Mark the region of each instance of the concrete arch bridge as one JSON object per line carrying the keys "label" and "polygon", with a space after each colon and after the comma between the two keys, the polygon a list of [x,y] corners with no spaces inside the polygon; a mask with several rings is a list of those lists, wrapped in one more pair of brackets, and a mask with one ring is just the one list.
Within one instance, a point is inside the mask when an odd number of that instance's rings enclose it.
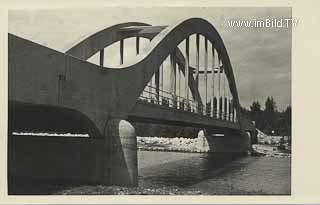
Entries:
{"label": "concrete arch bridge", "polygon": [[[254,136],[254,125],[241,115],[238,93],[232,68],[226,48],[218,32],[208,21],[198,18],[191,18],[169,26],[155,26],[138,22],[132,22],[115,25],[100,31],[84,39],[63,53],[9,33],[9,148],[8,171],[10,176],[20,176],[80,180],[97,183],[127,185],[137,185],[137,157],[136,132],[132,122],[154,123],[196,127],[201,129],[200,134],[209,142],[211,152],[245,152],[250,146],[250,136]],[[63,131],[88,133],[90,138],[75,137],[71,138],[51,137],[19,136],[12,135],[12,133],[23,131]],[[108,47],[119,44],[119,66],[107,66]],[[134,38],[135,52],[129,63],[125,58],[125,42]],[[98,55],[99,62],[93,63],[87,60]],[[223,133],[224,137],[216,137],[216,133]],[[141,42],[148,41],[142,50]]]}

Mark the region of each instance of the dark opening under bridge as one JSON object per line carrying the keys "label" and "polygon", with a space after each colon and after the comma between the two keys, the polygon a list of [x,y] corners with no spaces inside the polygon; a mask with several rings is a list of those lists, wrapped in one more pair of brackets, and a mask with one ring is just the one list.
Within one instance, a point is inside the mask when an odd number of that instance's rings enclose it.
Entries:
{"label": "dark opening under bridge", "polygon": [[[9,148],[8,171],[10,176],[28,176],[50,178],[73,179],[108,184],[137,185],[137,156],[136,133],[131,123],[136,122],[154,123],[196,127],[201,129],[200,135],[204,135],[210,146],[211,152],[245,152],[250,146],[250,136],[254,136],[254,125],[241,115],[238,94],[232,68],[226,49],[220,36],[214,27],[204,19],[191,18],[170,26],[154,26],[137,22],[119,24],[100,31],[86,38],[63,53],[9,33]],[[13,131],[44,131],[70,131],[90,134],[88,138],[61,138],[25,136],[12,136]],[[105,49],[119,41],[120,66],[116,67],[105,67]],[[126,63],[124,57],[125,39],[134,38],[136,55],[130,63]],[[195,67],[190,64],[190,39],[195,36]],[[88,59],[99,53],[99,64],[89,63]],[[150,41],[144,49],[140,48],[141,38]],[[215,138],[214,133],[224,133],[224,138]],[[203,46],[204,53],[199,52]],[[166,59],[171,63],[165,65]],[[200,84],[200,75],[203,80]],[[202,40],[204,45],[200,47]],[[203,57],[203,63],[199,60]]]}

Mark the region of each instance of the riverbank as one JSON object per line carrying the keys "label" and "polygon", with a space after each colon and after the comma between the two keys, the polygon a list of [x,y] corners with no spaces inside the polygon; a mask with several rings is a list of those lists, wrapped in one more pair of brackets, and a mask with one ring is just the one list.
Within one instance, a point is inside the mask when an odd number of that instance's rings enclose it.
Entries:
{"label": "riverbank", "polygon": [[[177,137],[173,138],[155,137],[137,137],[138,150],[143,151],[155,151],[176,152],[199,153],[206,153],[209,151],[203,145],[205,139],[200,137],[196,138],[189,138]],[[285,152],[277,148],[277,144],[272,144],[268,145],[264,144],[254,144],[252,146],[254,153],[250,153],[257,156],[274,157],[281,157],[286,158],[291,157],[291,153]]]}
{"label": "riverbank", "polygon": [[252,145],[253,150],[259,155],[261,156],[268,157],[288,158],[291,158],[291,153],[286,152],[282,152],[284,151],[278,149],[276,145],[269,145],[259,144],[256,144]]}
{"label": "riverbank", "polygon": [[144,151],[168,151],[189,152],[206,152],[201,148],[200,144],[199,146],[200,140],[197,138],[189,138],[177,137],[173,138],[155,137],[137,137],[137,141],[138,149]]}

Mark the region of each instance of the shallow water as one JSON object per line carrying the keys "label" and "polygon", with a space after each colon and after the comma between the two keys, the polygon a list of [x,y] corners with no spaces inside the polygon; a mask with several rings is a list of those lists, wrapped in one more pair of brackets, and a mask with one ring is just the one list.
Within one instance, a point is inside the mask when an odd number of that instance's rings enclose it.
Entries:
{"label": "shallow water", "polygon": [[142,186],[150,186],[154,187],[173,186],[188,190],[189,189],[198,190],[203,194],[220,194],[224,195],[233,194],[239,195],[244,194],[264,195],[267,194],[277,195],[290,194],[291,184],[291,158],[253,157],[240,157],[223,154],[193,153],[164,152],[150,151],[138,151],[139,178],[139,184]]}

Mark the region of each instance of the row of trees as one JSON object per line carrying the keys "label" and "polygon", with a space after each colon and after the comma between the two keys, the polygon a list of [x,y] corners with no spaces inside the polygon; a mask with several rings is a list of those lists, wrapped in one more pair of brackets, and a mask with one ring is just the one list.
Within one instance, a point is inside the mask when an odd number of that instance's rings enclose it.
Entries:
{"label": "row of trees", "polygon": [[269,135],[274,135],[291,136],[291,108],[290,104],[284,111],[278,111],[277,108],[275,100],[271,97],[267,97],[266,101],[265,102],[265,107],[266,108],[262,109],[260,104],[258,101],[254,101],[251,105],[249,109],[247,109],[243,107],[241,107],[241,112],[247,117],[254,121],[255,121],[256,127],[265,133]]}

